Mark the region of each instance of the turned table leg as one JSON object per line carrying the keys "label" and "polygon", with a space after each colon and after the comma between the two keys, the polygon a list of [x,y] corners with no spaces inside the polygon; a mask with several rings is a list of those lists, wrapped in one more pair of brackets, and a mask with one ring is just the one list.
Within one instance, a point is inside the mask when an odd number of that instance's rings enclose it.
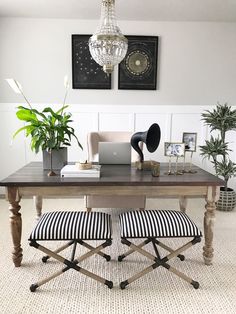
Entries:
{"label": "turned table leg", "polygon": [[214,234],[213,233],[214,229],[215,213],[216,206],[215,202],[218,200],[219,194],[219,187],[208,187],[206,199],[206,203],[205,208],[206,209],[204,217],[204,228],[205,244],[203,248],[203,253],[204,261],[206,265],[210,265],[212,264],[214,248],[213,250],[213,238]]}
{"label": "turned table leg", "polygon": [[37,214],[36,218],[39,219],[41,217],[42,213],[42,196],[38,195],[33,197],[35,209],[36,209],[36,216]]}
{"label": "turned table leg", "polygon": [[185,213],[186,211],[187,204],[187,200],[186,196],[180,196],[179,199],[179,203],[180,211]]}
{"label": "turned table leg", "polygon": [[9,187],[8,186],[6,196],[7,194],[7,200],[9,201],[10,219],[10,225],[13,244],[12,258],[13,260],[14,265],[17,267],[21,266],[22,257],[23,257],[21,245],[22,223],[21,215],[19,211],[21,207],[19,204],[21,199],[19,195],[18,190],[16,187]]}

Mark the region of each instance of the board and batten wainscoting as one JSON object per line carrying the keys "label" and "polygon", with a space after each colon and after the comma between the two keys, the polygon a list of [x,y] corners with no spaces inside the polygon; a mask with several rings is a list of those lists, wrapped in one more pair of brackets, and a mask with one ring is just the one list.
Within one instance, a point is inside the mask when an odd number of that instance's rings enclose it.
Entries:
{"label": "board and batten wainscoting", "polygon": [[[150,154],[144,146],[144,152],[145,160],[153,159],[161,162],[168,161],[164,154],[164,142],[169,141],[182,142],[182,132],[197,132],[197,145],[204,145],[205,139],[209,139],[210,134],[208,129],[201,120],[201,113],[207,109],[211,110],[214,106],[165,106],[158,105],[154,106],[148,105],[103,105],[87,105],[73,104],[69,106],[69,110],[72,114],[73,124],[80,141],[85,149],[81,151],[74,140],[68,150],[69,156],[69,161],[76,161],[87,158],[86,139],[87,133],[93,131],[129,131],[134,132],[147,130],[151,124],[155,122],[159,124],[162,132],[160,144],[156,152]],[[13,133],[24,124],[15,117],[16,108],[18,104],[10,103],[0,103],[0,132],[1,136],[0,147],[0,159],[1,163],[0,174],[0,179],[4,178],[10,174],[31,161],[42,161],[42,153],[35,155],[30,149],[30,142],[28,138],[25,138],[23,133],[19,134],[13,141],[12,137]],[[193,163],[204,169],[214,173],[211,163],[207,160],[202,160],[198,146],[197,151],[193,155]],[[236,162],[236,139],[235,132],[228,132],[227,139],[232,150],[230,153],[232,160]],[[229,186],[236,189],[236,177],[229,181]],[[39,110],[45,107],[48,104],[42,104],[38,105],[32,104]],[[189,154],[187,154],[186,161],[189,162]],[[0,194],[5,193],[2,187]],[[54,105],[51,107],[55,108],[60,105]]]}

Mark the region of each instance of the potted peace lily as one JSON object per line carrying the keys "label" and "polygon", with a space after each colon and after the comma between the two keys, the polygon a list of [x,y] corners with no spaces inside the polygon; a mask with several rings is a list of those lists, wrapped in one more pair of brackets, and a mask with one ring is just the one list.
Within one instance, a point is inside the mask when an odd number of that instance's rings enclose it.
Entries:
{"label": "potted peace lily", "polygon": [[226,104],[222,105],[218,103],[216,107],[213,111],[206,110],[202,115],[202,119],[209,127],[211,131],[218,131],[216,136],[211,135],[210,139],[205,141],[205,145],[200,146],[201,154],[205,159],[206,157],[212,161],[217,176],[223,177],[225,184],[224,186],[220,188],[220,197],[217,203],[217,210],[228,211],[233,210],[236,204],[236,194],[234,190],[228,187],[228,182],[230,178],[236,176],[236,165],[235,160],[230,160],[229,153],[230,151],[229,144],[226,140],[226,131],[236,131],[236,110],[233,110],[230,106]]}
{"label": "potted peace lily", "polygon": [[75,133],[74,128],[70,126],[71,121],[71,113],[64,111],[69,107],[65,103],[69,87],[68,79],[65,76],[64,84],[66,89],[63,104],[59,109],[55,111],[51,108],[47,107],[40,111],[32,107],[30,103],[24,94],[21,85],[15,79],[7,79],[7,81],[14,91],[22,95],[27,103],[28,107],[18,105],[16,114],[17,118],[25,122],[24,126],[20,128],[14,133],[13,138],[19,133],[23,131],[25,132],[26,137],[31,136],[31,149],[37,154],[41,149],[43,152],[43,165],[44,169],[50,169],[49,176],[55,175],[53,169],[56,170],[61,169],[67,162],[67,147],[71,145],[71,140],[73,136],[75,138],[80,148],[83,149]]}

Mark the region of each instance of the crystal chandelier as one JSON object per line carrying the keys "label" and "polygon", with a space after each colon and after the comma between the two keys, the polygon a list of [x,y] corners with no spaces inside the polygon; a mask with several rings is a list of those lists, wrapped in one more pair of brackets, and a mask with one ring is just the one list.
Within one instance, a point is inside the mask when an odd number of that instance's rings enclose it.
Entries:
{"label": "crystal chandelier", "polygon": [[92,57],[97,63],[103,67],[103,71],[108,74],[112,73],[114,66],[118,64],[122,61],[126,54],[128,46],[128,40],[122,35],[121,31],[117,25],[115,13],[115,0],[102,0],[102,4],[101,13],[100,23],[94,35],[90,37],[89,42],[89,49]]}

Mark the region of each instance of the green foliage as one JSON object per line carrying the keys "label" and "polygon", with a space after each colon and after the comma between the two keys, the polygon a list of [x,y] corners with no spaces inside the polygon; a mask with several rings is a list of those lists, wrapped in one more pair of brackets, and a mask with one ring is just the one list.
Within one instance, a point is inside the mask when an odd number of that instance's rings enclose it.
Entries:
{"label": "green foliage", "polygon": [[236,110],[231,110],[231,106],[227,105],[227,103],[223,105],[221,105],[218,103],[216,107],[212,112],[208,110],[204,113],[202,115],[203,119],[208,126],[209,126],[211,131],[216,130],[220,131],[222,140],[224,141],[225,139],[225,133],[228,131],[232,130],[236,130]]}
{"label": "green foliage", "polygon": [[224,160],[221,162],[216,161],[216,171],[217,175],[219,175],[223,176],[226,182],[232,177],[235,176],[236,172],[236,164],[230,160]]}
{"label": "green foliage", "polygon": [[201,155],[205,158],[210,159],[214,166],[217,175],[223,177],[225,182],[225,191],[227,189],[228,180],[232,177],[236,176],[236,163],[235,163],[229,159],[228,151],[232,151],[228,147],[229,143],[225,141],[225,136],[227,131],[236,131],[236,110],[232,110],[230,105],[226,104],[222,105],[218,103],[216,107],[213,111],[207,110],[202,114],[202,119],[209,127],[211,131],[217,130],[221,134],[214,138],[211,134],[210,141],[206,140],[205,145],[200,146],[201,151]]}
{"label": "green foliage", "polygon": [[22,127],[15,132],[13,136],[14,138],[19,132],[25,131],[26,137],[31,136],[31,149],[37,153],[38,153],[40,149],[45,150],[59,149],[66,146],[70,146],[72,137],[75,138],[80,148],[83,149],[76,135],[75,134],[75,130],[68,124],[73,121],[71,119],[71,114],[63,111],[69,106],[64,104],[59,110],[55,112],[49,107],[45,108],[42,112],[32,108],[27,108],[22,106],[18,106],[18,110],[16,114],[19,119],[25,122],[25,126]]}

